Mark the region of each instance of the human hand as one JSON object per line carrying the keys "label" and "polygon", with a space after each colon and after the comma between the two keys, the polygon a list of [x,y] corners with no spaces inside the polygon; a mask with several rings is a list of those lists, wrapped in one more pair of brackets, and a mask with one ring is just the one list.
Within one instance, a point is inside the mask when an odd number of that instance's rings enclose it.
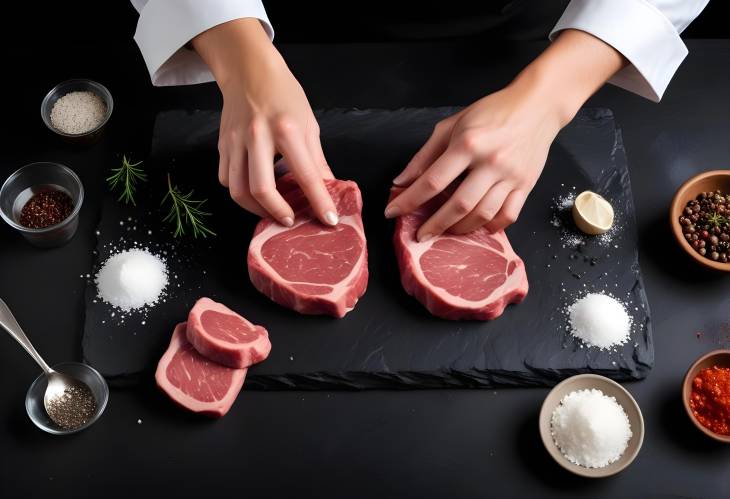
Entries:
{"label": "human hand", "polygon": [[336,225],[338,221],[336,208],[326,188],[324,180],[334,178],[321,148],[318,125],[304,92],[279,53],[271,43],[257,19],[240,19],[217,26],[193,39],[193,46],[210,67],[222,92],[224,101],[221,119],[218,146],[220,156],[218,174],[220,183],[228,188],[231,196],[240,206],[263,217],[269,216],[286,226],[292,226],[295,212],[276,189],[273,160],[277,153],[282,154],[294,178],[309,201],[316,216],[326,225]]}
{"label": "human hand", "polygon": [[389,203],[384,214],[388,219],[409,213],[444,190],[460,176],[464,178],[450,197],[418,230],[417,237],[421,242],[446,232],[467,233],[484,225],[491,232],[500,230],[515,222],[529,193],[534,186],[544,166],[549,148],[559,130],[570,121],[583,102],[625,62],[613,48],[589,34],[568,29],[508,86],[479,100],[460,112],[438,123],[431,136],[393,183],[408,187]]}
{"label": "human hand", "polygon": [[485,225],[491,232],[503,229],[516,220],[528,194],[542,171],[550,144],[560,128],[560,121],[547,104],[536,107],[517,89],[509,87],[481,99],[462,111],[436,124],[432,135],[393,183],[409,187],[389,203],[385,213],[388,218],[409,213],[448,187],[454,180],[463,175],[463,179],[451,196],[419,229],[417,235],[420,242],[448,231],[464,234]]}

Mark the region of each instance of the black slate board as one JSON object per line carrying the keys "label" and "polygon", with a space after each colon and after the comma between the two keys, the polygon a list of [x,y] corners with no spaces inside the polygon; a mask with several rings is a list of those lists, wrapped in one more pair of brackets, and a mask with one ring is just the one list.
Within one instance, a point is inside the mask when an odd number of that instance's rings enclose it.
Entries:
{"label": "black slate board", "polygon": [[[434,318],[401,288],[391,242],[393,224],[382,217],[390,182],[430,133],[434,122],[454,112],[455,108],[394,110],[331,110],[318,113],[326,156],[338,177],[358,181],[365,201],[364,220],[368,238],[370,278],[367,293],[345,318],[302,316],[276,305],[257,292],[249,282],[245,261],[247,247],[256,219],[233,204],[216,182],[218,113],[203,111],[167,111],[157,118],[150,157],[144,162],[151,180],[140,188],[138,207],[125,207],[107,195],[98,232],[98,266],[113,247],[128,247],[135,243],[166,254],[172,280],[166,301],[144,313],[132,313],[123,318],[95,298],[95,287],[89,279],[83,347],[84,358],[108,377],[126,381],[153,371],[176,323],[183,320],[194,300],[204,295],[223,302],[269,330],[274,350],[267,361],[250,369],[246,388],[277,389],[486,387],[500,385],[551,385],[570,375],[593,371],[621,381],[646,377],[654,362],[649,309],[641,278],[636,249],[637,233],[627,164],[620,134],[608,109],[584,109],[560,134],[552,147],[543,176],[530,197],[517,224],[507,231],[513,246],[526,263],[531,290],[522,305],[508,307],[503,316],[493,322],[453,322]],[[564,308],[588,290],[608,290],[628,303],[634,322],[631,341],[612,352],[585,347],[568,335]],[[219,236],[203,240],[172,240],[169,228],[160,225],[160,203],[168,171],[182,188],[195,188],[197,197],[209,198],[207,206],[214,214],[211,224]],[[556,214],[556,198],[586,189],[597,191],[613,202],[619,226],[609,241],[591,238],[575,247],[569,210]]]}

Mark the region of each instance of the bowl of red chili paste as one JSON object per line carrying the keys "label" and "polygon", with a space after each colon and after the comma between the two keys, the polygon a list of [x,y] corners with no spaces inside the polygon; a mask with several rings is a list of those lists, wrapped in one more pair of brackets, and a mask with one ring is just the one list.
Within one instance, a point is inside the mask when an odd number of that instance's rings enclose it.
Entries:
{"label": "bowl of red chili paste", "polygon": [[690,368],[685,376],[683,384],[683,400],[685,408],[690,418],[697,428],[710,437],[721,442],[730,443],[730,349],[723,349],[709,352],[698,359]]}

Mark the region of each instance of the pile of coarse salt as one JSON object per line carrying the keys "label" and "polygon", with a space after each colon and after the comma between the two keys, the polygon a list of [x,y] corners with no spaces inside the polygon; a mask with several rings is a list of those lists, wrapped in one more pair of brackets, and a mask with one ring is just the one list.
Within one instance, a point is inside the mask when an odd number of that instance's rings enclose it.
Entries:
{"label": "pile of coarse salt", "polygon": [[99,297],[104,301],[126,312],[146,306],[152,306],[158,301],[168,283],[168,275],[165,262],[157,256],[144,249],[131,249],[113,255],[108,258],[96,275],[95,280]]}
{"label": "pile of coarse salt", "polygon": [[571,334],[580,339],[589,347],[597,347],[601,349],[606,349],[626,343],[630,337],[632,322],[632,317],[627,313],[626,309],[622,303],[608,294],[598,293],[589,293],[568,307]]}
{"label": "pile of coarse salt", "polygon": [[106,115],[107,110],[106,105],[100,97],[95,93],[91,91],[73,91],[59,98],[55,103],[50,113],[50,120],[53,127],[62,132],[69,134],[80,134],[88,132],[98,127],[103,121]]}
{"label": "pile of coarse salt", "polygon": [[602,468],[618,460],[624,453],[632,436],[630,422],[623,408],[614,397],[610,397],[597,389],[584,389],[571,392],[563,398],[552,414],[551,429],[553,440],[563,455],[570,461],[581,466],[591,468]]}

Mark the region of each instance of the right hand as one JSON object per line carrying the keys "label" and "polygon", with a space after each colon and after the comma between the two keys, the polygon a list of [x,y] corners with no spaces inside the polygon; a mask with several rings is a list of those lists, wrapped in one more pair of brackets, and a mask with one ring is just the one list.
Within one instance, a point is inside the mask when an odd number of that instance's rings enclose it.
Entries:
{"label": "right hand", "polygon": [[326,225],[336,225],[338,221],[336,207],[323,181],[334,178],[323,153],[319,137],[319,127],[303,90],[268,37],[257,19],[247,18],[228,22],[215,27],[197,36],[193,41],[194,47],[211,69],[222,92],[224,101],[221,119],[218,146],[220,157],[218,175],[220,183],[228,188],[234,201],[247,210],[263,217],[269,216],[285,226],[292,226],[295,215],[291,207],[276,189],[274,169],[274,158],[277,153],[281,154],[316,215]]}

